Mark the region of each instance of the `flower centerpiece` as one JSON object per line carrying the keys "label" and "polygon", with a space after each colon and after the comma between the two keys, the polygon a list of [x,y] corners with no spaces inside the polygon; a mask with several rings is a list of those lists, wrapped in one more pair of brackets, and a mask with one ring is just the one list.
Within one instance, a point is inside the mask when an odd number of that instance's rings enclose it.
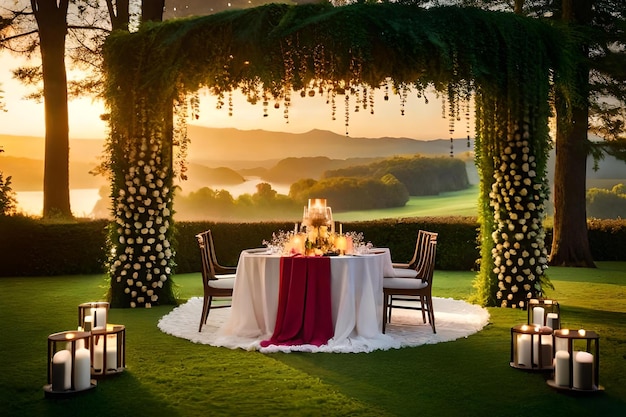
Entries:
{"label": "flower centerpiece", "polygon": [[363,233],[351,232],[343,234],[341,224],[339,234],[336,233],[331,208],[326,205],[326,199],[309,199],[308,206],[305,206],[301,228],[296,224],[293,231],[281,231],[273,233],[271,241],[263,241],[263,243],[271,252],[287,256],[296,254],[310,256],[339,255],[365,252],[372,243],[364,244]]}
{"label": "flower centerpiece", "polygon": [[305,249],[307,255],[322,255],[328,253],[335,252],[334,244],[335,236],[334,223],[331,209],[327,204],[326,199],[316,198],[307,200],[309,205],[304,207],[302,226],[303,231],[305,234]]}

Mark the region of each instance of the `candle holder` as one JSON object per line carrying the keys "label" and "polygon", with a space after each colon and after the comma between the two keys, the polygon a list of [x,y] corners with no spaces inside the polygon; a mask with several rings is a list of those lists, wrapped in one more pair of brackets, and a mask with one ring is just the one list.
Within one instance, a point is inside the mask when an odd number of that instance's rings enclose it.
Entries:
{"label": "candle holder", "polygon": [[556,389],[584,393],[598,392],[604,389],[599,383],[599,336],[596,332],[582,329],[578,330],[562,329],[554,331],[555,363],[553,378],[547,380],[547,384]]}
{"label": "candle holder", "polygon": [[519,369],[534,371],[547,371],[553,369],[553,342],[552,329],[548,327],[524,324],[515,326],[511,328],[511,335],[510,366]]}
{"label": "candle holder", "polygon": [[46,398],[58,398],[76,394],[87,391],[96,387],[96,381],[90,378],[90,356],[89,351],[86,347],[89,341],[90,333],[81,331],[66,331],[48,335],[48,361],[47,380],[48,384],[43,387]]}
{"label": "candle holder", "polygon": [[94,329],[102,329],[106,328],[108,319],[109,303],[100,301],[98,302],[90,302],[79,304],[78,309],[78,326],[85,331],[90,331]]}
{"label": "candle holder", "polygon": [[528,313],[527,324],[532,325],[546,326],[555,330],[560,328],[560,308],[559,304],[556,300],[546,299],[530,299],[527,305],[527,309]]}
{"label": "candle holder", "polygon": [[91,375],[95,377],[121,373],[125,368],[125,326],[116,324],[107,324],[106,329],[95,329],[91,331],[90,339]]}

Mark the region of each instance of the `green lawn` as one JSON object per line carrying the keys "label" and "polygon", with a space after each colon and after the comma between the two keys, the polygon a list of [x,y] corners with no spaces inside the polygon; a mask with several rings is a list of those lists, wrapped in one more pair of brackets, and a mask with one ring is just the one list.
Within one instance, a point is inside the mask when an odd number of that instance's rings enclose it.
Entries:
{"label": "green lawn", "polygon": [[436,196],[411,197],[404,207],[375,210],[352,211],[335,213],[333,215],[334,219],[338,221],[366,221],[387,218],[412,217],[420,217],[441,216],[443,212],[447,216],[470,216],[474,217],[478,216],[478,198],[479,194],[478,185],[472,185],[468,189],[454,192],[446,192]]}
{"label": "green lawn", "polygon": [[[104,276],[84,276],[0,278],[0,350],[6,366],[0,375],[0,411],[2,416],[240,416],[417,416],[622,416],[626,407],[626,263],[598,262],[598,269],[549,268],[549,275],[556,288],[549,296],[560,301],[564,326],[594,330],[600,334],[600,383],[606,390],[592,395],[575,396],[552,390],[545,382],[548,374],[520,371],[509,366],[510,327],[525,322],[526,311],[490,308],[491,322],[484,330],[465,339],[447,343],[363,354],[263,354],[196,344],[161,333],[156,326],[159,319],[174,307],[167,306],[139,310],[112,309],[109,322],[125,324],[127,329],[127,371],[100,381],[95,389],[72,398],[55,400],[44,398],[43,387],[46,383],[47,334],[74,328],[77,324],[78,304],[99,299],[106,290]],[[472,272],[435,271],[435,295],[465,299],[471,292]],[[174,277],[182,299],[201,294],[200,274],[186,274]]]}

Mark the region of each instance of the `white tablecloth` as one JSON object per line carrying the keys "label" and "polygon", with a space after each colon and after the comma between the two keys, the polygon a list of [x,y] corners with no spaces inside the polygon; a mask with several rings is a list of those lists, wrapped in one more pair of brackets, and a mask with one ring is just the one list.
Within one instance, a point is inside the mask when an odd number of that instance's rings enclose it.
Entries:
{"label": "white tablecloth", "polygon": [[[351,256],[341,256],[331,257],[331,282],[332,316],[334,328],[334,337],[327,343],[334,346],[347,343],[374,343],[385,340],[389,337],[381,333],[383,301],[382,290],[384,271],[391,267],[389,250],[376,253]],[[230,317],[219,332],[219,344],[228,347],[258,348],[260,341],[269,339],[273,333],[277,312],[280,275],[280,255],[249,251],[243,251],[239,259]]]}

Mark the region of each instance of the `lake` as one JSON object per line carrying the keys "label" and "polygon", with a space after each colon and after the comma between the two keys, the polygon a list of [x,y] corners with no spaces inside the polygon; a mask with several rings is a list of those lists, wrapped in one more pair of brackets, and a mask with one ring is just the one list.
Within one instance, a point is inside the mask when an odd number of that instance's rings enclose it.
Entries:
{"label": "lake", "polygon": [[[91,218],[93,209],[96,203],[100,198],[99,189],[95,188],[91,189],[70,189],[70,203],[73,215],[77,217]],[[16,191],[16,199],[18,203],[18,210],[27,215],[38,216],[42,216],[43,206],[43,191]],[[257,191],[256,188],[257,184],[264,181],[257,177],[248,177],[246,181],[240,184],[234,185],[213,185],[209,188],[216,189],[224,189],[230,192],[233,197],[236,198],[243,194],[253,194]],[[271,184],[272,188],[280,194],[288,195],[290,185],[280,184]]]}

